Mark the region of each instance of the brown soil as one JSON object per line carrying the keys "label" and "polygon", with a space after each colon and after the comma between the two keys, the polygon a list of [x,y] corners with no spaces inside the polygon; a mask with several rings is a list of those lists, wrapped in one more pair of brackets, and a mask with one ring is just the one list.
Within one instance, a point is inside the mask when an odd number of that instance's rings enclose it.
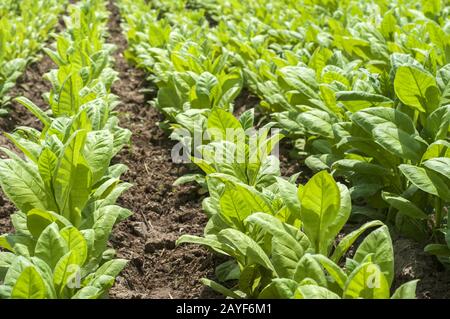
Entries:
{"label": "brown soil", "polygon": [[395,279],[394,286],[397,287],[410,280],[416,279],[420,279],[417,288],[417,297],[421,299],[446,299],[450,298],[450,271],[446,270],[435,258],[424,252],[424,246],[410,239],[393,237],[393,241],[395,258]]}
{"label": "brown soil", "polygon": [[[49,91],[51,87],[50,83],[43,79],[43,75],[56,66],[48,56],[45,56],[39,61],[28,66],[25,72],[18,80],[16,86],[11,89],[8,95],[14,98],[24,96],[31,100],[40,107],[45,109],[48,108],[47,104],[43,97],[43,94]],[[13,101],[11,105],[8,107],[10,111],[8,115],[0,118],[0,127],[2,131],[10,132],[18,125],[41,128],[39,120],[32,115],[27,109],[17,102]]]}
{"label": "brown soil", "polygon": [[117,161],[129,165],[129,171],[123,178],[135,185],[122,198],[120,204],[132,210],[134,214],[130,219],[121,223],[114,232],[111,241],[118,252],[118,255],[131,261],[118,279],[110,294],[112,298],[209,298],[217,296],[200,283],[199,279],[212,276],[215,264],[212,254],[204,249],[194,245],[175,246],[175,242],[181,234],[194,234],[201,235],[207,219],[202,212],[197,188],[193,186],[173,187],[173,182],[186,171],[186,167],[171,162],[170,153],[172,144],[158,126],[159,116],[156,110],[148,105],[148,98],[141,91],[144,87],[144,73],[128,65],[122,56],[127,44],[120,30],[118,10],[111,4],[109,8],[113,14],[110,23],[110,42],[116,44],[118,48],[115,57],[115,68],[120,74],[120,80],[113,88],[113,92],[119,96],[123,104],[118,108],[122,125],[132,131],[132,146],[118,156]]}

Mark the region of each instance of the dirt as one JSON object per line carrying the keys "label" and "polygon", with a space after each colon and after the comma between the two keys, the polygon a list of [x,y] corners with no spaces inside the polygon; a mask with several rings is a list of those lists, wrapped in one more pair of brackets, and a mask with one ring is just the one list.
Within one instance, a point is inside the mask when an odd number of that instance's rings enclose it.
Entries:
{"label": "dirt", "polygon": [[398,238],[393,237],[393,241],[395,260],[395,275],[394,288],[410,280],[416,279],[420,279],[417,286],[417,297],[421,299],[446,299],[450,298],[450,271],[445,269],[435,258],[424,252],[424,246],[410,239],[398,237]]}
{"label": "dirt", "polygon": [[187,172],[187,167],[172,163],[170,155],[172,143],[158,126],[158,122],[162,119],[155,109],[149,106],[148,102],[153,96],[147,96],[141,91],[146,86],[144,73],[130,66],[123,58],[123,52],[127,44],[120,30],[117,8],[110,4],[109,9],[113,12],[110,24],[110,42],[116,44],[118,48],[115,55],[115,68],[120,74],[120,81],[114,85],[113,92],[119,96],[122,103],[118,109],[120,113],[121,125],[132,131],[132,146],[120,153],[116,160],[129,166],[129,171],[123,178],[135,186],[123,196],[119,204],[132,210],[134,214],[130,219],[119,224],[113,234],[111,241],[119,256],[131,261],[118,279],[110,294],[111,298],[205,298],[218,297],[210,290],[198,281],[204,277],[211,277],[215,266],[213,255],[206,250],[195,245],[184,245],[176,248],[175,242],[180,235],[185,234],[201,235],[207,220],[201,209],[201,203],[197,187],[193,186],[173,187],[173,183],[178,177]]}

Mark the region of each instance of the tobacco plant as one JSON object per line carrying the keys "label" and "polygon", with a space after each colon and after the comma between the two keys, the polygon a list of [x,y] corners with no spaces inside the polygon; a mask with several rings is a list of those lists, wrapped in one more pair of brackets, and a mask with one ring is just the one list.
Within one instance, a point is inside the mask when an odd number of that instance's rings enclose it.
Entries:
{"label": "tobacco plant", "polygon": [[[189,242],[203,245],[232,258],[216,269],[217,277],[223,281],[237,280],[237,284],[231,289],[209,280],[202,280],[208,285],[229,297],[238,298],[389,298],[393,275],[393,250],[388,228],[378,221],[369,222],[345,236],[335,245],[336,238],[347,221],[351,211],[350,195],[346,187],[335,182],[328,173],[322,172],[315,175],[308,183],[297,190],[295,184],[285,185],[280,191],[288,209],[296,210],[297,219],[286,220],[283,208],[278,211],[267,209],[269,202],[255,192],[237,197],[241,190],[232,196],[224,195],[218,213],[226,220],[232,217],[228,208],[234,205],[236,214],[233,219],[241,224],[224,224],[222,229],[207,227],[203,238],[185,235],[178,240],[178,244]],[[340,262],[357,239],[368,229],[379,226],[360,243],[352,259],[347,257],[343,269]],[[391,296],[395,298],[414,298],[416,281],[403,285]],[[255,211],[241,210],[250,206],[253,201]],[[265,212],[258,212],[256,206]]]}

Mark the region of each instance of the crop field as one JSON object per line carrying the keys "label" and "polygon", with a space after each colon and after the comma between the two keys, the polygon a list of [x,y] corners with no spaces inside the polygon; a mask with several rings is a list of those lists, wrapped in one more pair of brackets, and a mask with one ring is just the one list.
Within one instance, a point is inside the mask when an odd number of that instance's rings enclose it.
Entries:
{"label": "crop field", "polygon": [[423,299],[450,298],[450,2],[441,0],[0,0],[0,291],[0,299],[219,299]]}

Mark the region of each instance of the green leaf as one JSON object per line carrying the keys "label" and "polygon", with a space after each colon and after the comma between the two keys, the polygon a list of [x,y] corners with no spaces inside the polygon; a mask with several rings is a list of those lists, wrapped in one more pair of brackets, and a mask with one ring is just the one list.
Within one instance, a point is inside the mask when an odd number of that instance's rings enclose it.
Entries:
{"label": "green leaf", "polygon": [[46,228],[39,237],[36,244],[35,251],[35,256],[43,260],[53,269],[56,265],[60,259],[68,250],[67,244],[59,232],[58,226],[54,223]]}
{"label": "green leaf", "polygon": [[393,127],[389,124],[384,124],[378,126],[372,131],[373,137],[376,143],[380,145],[385,149],[393,154],[398,157],[410,160],[415,162],[419,162],[423,154],[426,150],[428,145],[427,145],[410,134],[398,128]]}
{"label": "green leaf", "polygon": [[398,288],[396,290],[392,296],[391,299],[416,299],[416,287],[419,280],[412,280],[402,285]]}
{"label": "green leaf", "polygon": [[391,99],[381,95],[371,93],[359,91],[341,91],[336,93],[336,100],[343,103],[348,110],[353,113],[363,109],[376,107],[381,106],[392,107],[394,103]]}
{"label": "green leaf", "polygon": [[372,232],[365,238],[356,251],[353,259],[359,263],[363,262],[367,255],[372,254],[372,262],[379,266],[380,270],[384,274],[390,287],[394,277],[394,256],[391,238],[387,226],[382,226]]}
{"label": "green leaf", "polygon": [[93,183],[95,183],[103,177],[105,173],[108,168],[110,161],[113,155],[113,141],[114,137],[109,131],[103,130],[99,130],[101,131],[89,132],[87,137],[83,152],[84,156],[89,168],[92,172]]}
{"label": "green leaf", "polygon": [[356,230],[346,235],[339,243],[335,249],[331,257],[331,258],[335,263],[339,263],[339,262],[342,257],[348,250],[357,239],[368,229],[372,227],[380,226],[384,225],[381,221],[375,220],[377,221],[371,221],[366,223]]}
{"label": "green leaf", "polygon": [[301,205],[297,194],[298,192],[296,185],[287,181],[280,177],[276,178],[280,194],[279,194],[283,200],[290,212],[290,217],[287,222],[292,225],[294,225],[296,220],[301,218],[300,217]]}
{"label": "green leaf", "polygon": [[56,155],[48,148],[44,148],[41,153],[38,159],[38,167],[39,173],[45,185],[46,190],[50,198],[54,201],[53,180],[58,160]]}
{"label": "green leaf", "polygon": [[370,163],[359,160],[349,159],[343,159],[337,161],[333,163],[333,169],[348,171],[358,173],[365,175],[387,176],[392,175],[391,171],[380,165]]}
{"label": "green leaf", "polygon": [[235,142],[238,136],[244,136],[244,132],[242,127],[240,123],[233,115],[233,114],[218,108],[215,108],[210,114],[208,118],[207,124],[208,132],[213,140],[219,141],[226,140],[231,142]]}
{"label": "green leaf", "polygon": [[403,164],[399,166],[401,171],[405,176],[408,180],[420,189],[428,193],[442,198],[447,201],[450,201],[450,190],[448,182],[442,177],[439,174],[427,169],[421,167],[417,167],[413,165]]}
{"label": "green leaf", "polygon": [[339,214],[340,206],[340,193],[339,188],[331,175],[324,170],[312,177],[304,187],[300,198],[301,206],[301,219],[303,223],[303,230],[311,241],[316,252],[327,255],[330,243],[337,234],[335,229],[329,228],[335,221]]}
{"label": "green leaf", "polygon": [[429,169],[446,177],[449,182],[450,180],[450,158],[446,157],[437,157],[428,160],[423,163],[423,165]]}
{"label": "green leaf", "polygon": [[18,278],[12,290],[11,298],[16,299],[44,299],[46,296],[46,289],[42,278],[38,272],[34,267],[26,267],[22,272]]}
{"label": "green leaf", "polygon": [[72,222],[76,227],[80,221],[81,210],[84,206],[89,196],[90,191],[89,186],[91,182],[91,174],[85,163],[84,165],[81,151],[86,139],[86,130],[78,130],[69,139],[65,146],[64,151],[59,160],[54,178],[54,187],[55,195],[61,214]]}
{"label": "green leaf", "polygon": [[65,227],[70,225],[70,222],[60,215],[53,212],[46,211],[38,209],[31,209],[27,214],[27,228],[36,240],[41,234],[50,224],[55,223],[61,229]]}
{"label": "green leaf", "polygon": [[301,231],[290,225],[283,223],[275,217],[268,214],[260,213],[254,213],[247,218],[246,222],[260,227],[265,231],[272,235],[272,246],[271,253],[272,263],[278,274],[283,277],[292,278],[296,270],[299,261],[310,249],[311,244],[308,238]]}
{"label": "green leaf", "polygon": [[198,77],[196,85],[196,93],[198,101],[195,101],[196,103],[194,107],[203,108],[211,108],[211,101],[213,97],[212,91],[214,87],[218,84],[217,78],[212,74],[208,72],[204,72]]}
{"label": "green leaf", "polygon": [[[430,74],[412,65],[403,65],[398,68],[394,80],[394,88],[397,96],[404,104],[414,108],[421,112],[426,112],[430,113],[437,106],[434,99],[432,99],[432,95],[440,95],[435,78]],[[437,101],[439,101],[438,97]]]}
{"label": "green leaf", "polygon": [[74,227],[70,226],[60,230],[60,234],[67,244],[68,251],[72,251],[76,260],[76,264],[83,265],[86,260],[88,251],[87,243],[83,235]]}
{"label": "green leaf", "polygon": [[105,263],[100,267],[99,267],[95,273],[96,276],[107,275],[113,277],[117,277],[129,261],[122,259],[114,259]]}
{"label": "green leaf", "polygon": [[396,127],[412,135],[416,133],[416,130],[413,122],[410,117],[406,114],[396,109],[384,107],[372,107],[374,108],[365,109],[356,113],[351,116],[351,120],[366,131],[367,133],[371,133],[377,126],[388,123],[392,125],[392,127]]}
{"label": "green leaf", "polygon": [[50,117],[42,110],[40,108],[27,98],[22,96],[22,97],[15,98],[15,102],[16,101],[24,106],[35,116],[42,122],[45,127],[47,127],[50,125],[51,121]]}
{"label": "green leaf", "polygon": [[34,174],[26,170],[18,161],[10,159],[0,160],[0,183],[4,192],[15,205],[20,210],[25,213],[34,208],[45,210],[47,207],[45,190],[41,180],[35,178]]}
{"label": "green leaf", "polygon": [[387,299],[390,295],[388,281],[377,265],[369,262],[357,266],[349,276],[344,291],[344,298],[348,298],[355,299],[359,298],[368,299]]}
{"label": "green leaf", "polygon": [[76,286],[77,282],[77,274],[81,272],[80,266],[77,262],[78,258],[73,251],[70,251],[62,257],[57,264],[54,270],[53,275],[53,282],[59,296],[63,295],[65,288],[70,288],[70,286]]}
{"label": "green leaf", "polygon": [[330,259],[328,257],[321,255],[317,254],[312,256],[315,258],[335,281],[341,289],[344,289],[345,284],[347,280],[347,276],[343,270],[335,263]]}
{"label": "green leaf", "polygon": [[293,278],[296,282],[300,282],[307,278],[312,279],[316,282],[323,287],[327,287],[327,280],[324,272],[322,268],[320,263],[309,254],[305,254],[300,260],[297,265]]}
{"label": "green leaf", "polygon": [[428,217],[423,211],[412,202],[402,197],[402,196],[387,192],[382,192],[382,198],[401,213],[409,216],[416,219],[427,219]]}
{"label": "green leaf", "polygon": [[323,111],[314,109],[309,111],[304,112],[299,115],[298,120],[311,134],[316,134],[328,138],[333,138],[334,136],[332,128],[333,121],[331,119],[328,113]]}
{"label": "green leaf", "polygon": [[[237,230],[229,228],[221,231],[218,236],[218,240],[223,243],[233,248],[234,252],[234,256],[243,264],[258,264],[271,271],[276,272],[271,262],[266,254],[258,244],[252,239],[245,234]],[[244,260],[248,260],[248,263],[245,263]]]}

